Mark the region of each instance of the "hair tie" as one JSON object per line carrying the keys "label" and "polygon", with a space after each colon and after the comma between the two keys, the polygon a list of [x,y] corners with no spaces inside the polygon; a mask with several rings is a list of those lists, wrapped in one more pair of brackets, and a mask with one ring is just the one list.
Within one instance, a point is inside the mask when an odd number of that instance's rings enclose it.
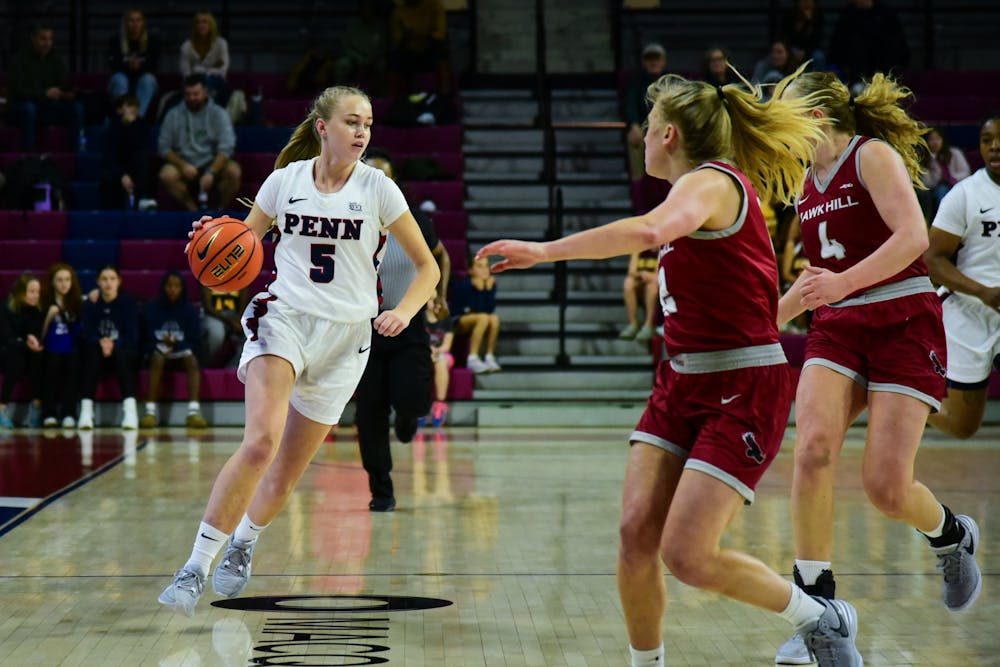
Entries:
{"label": "hair tie", "polygon": [[721,102],[726,103],[726,99],[724,93],[722,85],[716,85],[715,88],[718,98]]}
{"label": "hair tie", "polygon": [[849,97],[848,105],[850,109],[855,107],[855,98],[852,93]]}

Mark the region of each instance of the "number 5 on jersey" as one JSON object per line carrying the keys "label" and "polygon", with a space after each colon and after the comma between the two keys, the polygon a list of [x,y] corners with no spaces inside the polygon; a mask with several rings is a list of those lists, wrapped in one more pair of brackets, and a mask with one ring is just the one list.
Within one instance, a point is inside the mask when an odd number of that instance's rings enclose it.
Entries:
{"label": "number 5 on jersey", "polygon": [[311,261],[314,268],[310,269],[310,278],[317,283],[329,283],[334,279],[335,267],[334,256],[337,248],[334,244],[321,244],[315,243],[311,245]]}

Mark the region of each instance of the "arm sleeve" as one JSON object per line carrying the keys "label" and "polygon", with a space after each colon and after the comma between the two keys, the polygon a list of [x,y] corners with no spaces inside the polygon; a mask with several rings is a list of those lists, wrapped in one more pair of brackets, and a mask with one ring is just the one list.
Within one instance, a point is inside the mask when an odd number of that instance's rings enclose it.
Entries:
{"label": "arm sleeve", "polygon": [[263,183],[255,198],[255,202],[265,214],[273,218],[277,216],[278,210],[278,195],[286,173],[286,168],[280,168],[272,172]]}
{"label": "arm sleeve", "polygon": [[964,237],[967,230],[965,188],[958,186],[951,189],[943,199],[931,226],[959,237]]}

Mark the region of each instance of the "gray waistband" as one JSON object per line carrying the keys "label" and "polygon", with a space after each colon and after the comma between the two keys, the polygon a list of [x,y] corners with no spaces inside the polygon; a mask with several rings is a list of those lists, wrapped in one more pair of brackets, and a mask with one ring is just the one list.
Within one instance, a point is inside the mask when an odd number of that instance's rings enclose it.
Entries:
{"label": "gray waistband", "polygon": [[673,370],[679,373],[686,374],[708,373],[782,364],[786,362],[786,358],[780,343],[768,344],[734,349],[694,353],[683,353],[671,358],[670,363]]}
{"label": "gray waistband", "polygon": [[857,296],[830,304],[829,307],[838,308],[870,304],[927,292],[935,292],[935,289],[928,276],[918,276],[873,288]]}

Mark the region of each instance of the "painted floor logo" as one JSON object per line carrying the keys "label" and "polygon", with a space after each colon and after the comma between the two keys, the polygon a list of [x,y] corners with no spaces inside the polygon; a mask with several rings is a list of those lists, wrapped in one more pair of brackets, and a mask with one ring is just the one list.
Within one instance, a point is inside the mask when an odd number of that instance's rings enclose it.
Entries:
{"label": "painted floor logo", "polygon": [[267,619],[253,648],[254,657],[249,660],[250,665],[311,666],[332,664],[343,665],[371,665],[388,663],[388,641],[390,617],[381,614],[392,612],[423,611],[453,605],[452,601],[435,598],[369,595],[308,595],[304,596],[260,596],[218,600],[211,604],[216,607],[247,612],[277,613],[283,616]]}

